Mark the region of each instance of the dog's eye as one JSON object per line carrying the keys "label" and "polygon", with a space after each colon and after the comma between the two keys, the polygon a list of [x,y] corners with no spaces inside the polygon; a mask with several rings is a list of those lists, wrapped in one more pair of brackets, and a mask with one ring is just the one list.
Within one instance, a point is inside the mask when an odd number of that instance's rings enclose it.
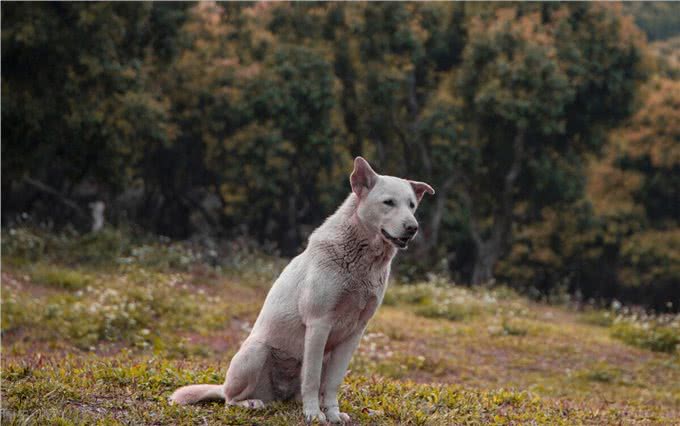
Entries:
{"label": "dog's eye", "polygon": [[412,210],[415,206],[415,204],[411,201],[410,201],[409,205]]}
{"label": "dog's eye", "polygon": [[394,200],[390,199],[386,200],[383,203],[388,206],[393,206],[395,205]]}

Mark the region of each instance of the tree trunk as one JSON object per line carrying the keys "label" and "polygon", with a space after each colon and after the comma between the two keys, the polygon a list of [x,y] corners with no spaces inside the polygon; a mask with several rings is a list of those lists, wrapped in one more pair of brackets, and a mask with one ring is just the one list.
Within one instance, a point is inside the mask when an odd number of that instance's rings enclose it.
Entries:
{"label": "tree trunk", "polygon": [[298,220],[298,212],[297,199],[295,195],[291,194],[288,198],[288,208],[286,218],[286,228],[284,232],[283,254],[287,256],[291,256],[296,253],[299,245]]}
{"label": "tree trunk", "polygon": [[[513,160],[504,178],[503,187],[498,204],[493,213],[493,226],[487,239],[482,239],[481,234],[474,221],[470,220],[471,229],[477,252],[471,281],[472,285],[486,284],[493,280],[493,270],[498,260],[510,247],[512,236],[512,228],[514,205],[514,186],[521,170],[522,161],[524,156],[524,142],[525,133],[524,129],[519,128],[513,140]],[[471,197],[467,196],[467,202],[471,210],[472,204]]]}
{"label": "tree trunk", "polygon": [[84,219],[88,219],[88,216],[82,208],[73,201],[54,188],[37,180],[25,176],[23,181],[37,189],[53,196],[59,201],[65,205],[69,207],[79,216]]}
{"label": "tree trunk", "polygon": [[497,244],[482,243],[477,249],[472,277],[471,284],[476,285],[484,285],[489,283],[494,279],[493,270],[500,256],[500,248]]}
{"label": "tree trunk", "polygon": [[440,232],[441,224],[448,199],[449,191],[454,183],[454,179],[449,177],[441,186],[436,188],[435,206],[429,220],[423,225],[423,232],[421,232],[415,242],[415,258],[422,259],[430,258],[433,253],[433,249],[437,246]]}

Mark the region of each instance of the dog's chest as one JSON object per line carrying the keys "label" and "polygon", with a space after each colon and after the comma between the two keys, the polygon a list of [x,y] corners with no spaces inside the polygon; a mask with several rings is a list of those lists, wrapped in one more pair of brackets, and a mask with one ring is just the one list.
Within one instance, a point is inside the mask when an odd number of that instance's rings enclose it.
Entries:
{"label": "dog's chest", "polygon": [[355,333],[361,331],[376,311],[383,295],[385,283],[387,279],[387,270],[380,275],[357,278],[352,277],[346,282],[333,310],[333,324],[325,351],[330,351]]}
{"label": "dog's chest", "polygon": [[379,239],[375,241],[369,241],[360,237],[353,228],[348,228],[344,233],[343,238],[338,241],[318,243],[322,254],[320,263],[330,276],[334,276],[339,293],[334,305],[332,319],[333,323],[326,348],[326,352],[331,350],[357,332],[361,331],[375,312],[382,299],[389,274],[391,260],[394,254],[394,249],[388,244]]}

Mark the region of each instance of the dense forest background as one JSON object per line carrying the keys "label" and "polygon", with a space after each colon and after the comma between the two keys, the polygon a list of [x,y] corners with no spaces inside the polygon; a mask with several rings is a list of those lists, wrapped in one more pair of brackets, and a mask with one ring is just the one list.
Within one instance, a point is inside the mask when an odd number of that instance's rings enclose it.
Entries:
{"label": "dense forest background", "polygon": [[419,210],[422,231],[416,244],[397,264],[404,279],[432,272],[448,274],[458,282],[480,284],[498,281],[537,295],[565,291],[584,299],[632,301],[659,309],[677,310],[680,301],[680,9],[677,3],[244,3],[2,3],[2,228],[30,225],[87,232],[92,226],[90,207],[102,200],[107,224],[182,239],[222,241],[245,237],[288,257],[302,251],[306,237],[346,197],[353,156],[364,155],[378,172],[427,181],[438,191]]}

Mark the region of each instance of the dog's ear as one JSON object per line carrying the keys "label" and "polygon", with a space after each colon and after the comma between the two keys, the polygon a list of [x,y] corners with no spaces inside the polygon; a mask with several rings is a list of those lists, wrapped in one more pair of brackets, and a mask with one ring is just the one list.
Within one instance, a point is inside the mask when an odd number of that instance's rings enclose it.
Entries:
{"label": "dog's ear", "polygon": [[373,170],[365,159],[359,156],[354,159],[354,169],[350,177],[350,181],[352,190],[359,198],[363,198],[376,184],[378,176]]}
{"label": "dog's ear", "polygon": [[410,183],[414,191],[419,203],[423,197],[426,192],[432,195],[436,194],[435,193],[434,189],[426,183],[417,181],[413,181],[409,180],[408,182]]}

